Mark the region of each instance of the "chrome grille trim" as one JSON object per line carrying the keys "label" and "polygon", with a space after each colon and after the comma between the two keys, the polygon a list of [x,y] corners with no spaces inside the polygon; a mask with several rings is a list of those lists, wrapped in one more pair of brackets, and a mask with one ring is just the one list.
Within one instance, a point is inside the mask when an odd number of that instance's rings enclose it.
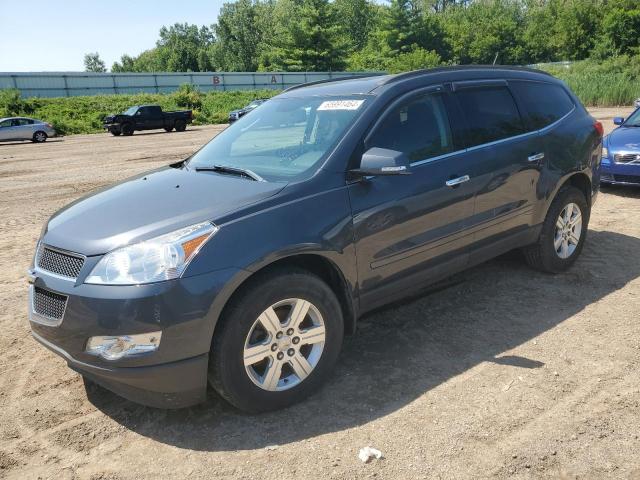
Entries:
{"label": "chrome grille trim", "polygon": [[85,257],[82,255],[54,248],[41,243],[38,248],[36,259],[36,267],[40,270],[51,273],[66,279],[75,280],[78,276],[85,262]]}
{"label": "chrome grille trim", "polygon": [[640,165],[640,153],[618,153],[614,155],[614,161],[617,163],[639,163]]}

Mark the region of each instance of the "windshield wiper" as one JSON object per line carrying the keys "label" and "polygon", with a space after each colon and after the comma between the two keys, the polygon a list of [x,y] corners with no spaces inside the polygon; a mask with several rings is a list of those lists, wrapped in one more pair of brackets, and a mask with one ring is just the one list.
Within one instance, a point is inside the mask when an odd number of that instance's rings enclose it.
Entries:
{"label": "windshield wiper", "polygon": [[251,179],[255,181],[266,181],[257,174],[251,170],[228,166],[220,165],[214,165],[212,166],[200,166],[195,168],[196,171],[211,171],[230,174],[241,176]]}

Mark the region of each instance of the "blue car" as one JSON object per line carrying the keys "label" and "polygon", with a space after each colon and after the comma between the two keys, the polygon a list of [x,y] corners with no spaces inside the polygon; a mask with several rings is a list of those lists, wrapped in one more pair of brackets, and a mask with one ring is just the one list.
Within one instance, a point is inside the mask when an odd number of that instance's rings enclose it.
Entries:
{"label": "blue car", "polygon": [[613,184],[640,185],[640,108],[638,108],[626,119],[619,117],[614,117],[614,123],[619,126],[604,139],[603,144],[601,182]]}

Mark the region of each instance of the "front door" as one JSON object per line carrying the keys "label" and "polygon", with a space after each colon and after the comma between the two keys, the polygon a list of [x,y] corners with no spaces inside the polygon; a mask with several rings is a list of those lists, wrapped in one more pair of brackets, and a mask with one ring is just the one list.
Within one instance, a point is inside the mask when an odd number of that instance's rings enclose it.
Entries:
{"label": "front door", "polygon": [[428,281],[437,279],[465,266],[467,259],[465,251],[471,240],[467,230],[469,217],[473,214],[473,182],[468,182],[471,165],[456,143],[450,124],[447,105],[451,99],[441,89],[399,100],[389,107],[365,142],[365,150],[376,146],[406,153],[411,162],[410,175],[374,177],[349,186],[355,236],[361,305],[363,311],[374,308],[406,293],[420,288]]}

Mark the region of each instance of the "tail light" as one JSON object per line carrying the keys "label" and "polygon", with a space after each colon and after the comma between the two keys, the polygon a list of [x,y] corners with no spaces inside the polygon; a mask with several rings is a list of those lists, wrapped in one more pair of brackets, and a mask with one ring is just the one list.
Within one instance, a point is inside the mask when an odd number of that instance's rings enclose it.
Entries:
{"label": "tail light", "polygon": [[46,123],[46,124],[49,128],[53,128],[53,125],[49,123]]}
{"label": "tail light", "polygon": [[600,137],[603,137],[604,135],[604,128],[601,122],[597,121],[595,122],[594,123],[594,127]]}

